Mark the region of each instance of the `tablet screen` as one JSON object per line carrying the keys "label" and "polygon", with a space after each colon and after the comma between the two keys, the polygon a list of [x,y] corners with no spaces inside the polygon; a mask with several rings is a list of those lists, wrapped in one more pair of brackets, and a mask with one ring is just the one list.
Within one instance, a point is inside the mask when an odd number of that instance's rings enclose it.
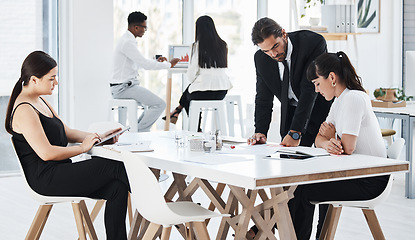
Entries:
{"label": "tablet screen", "polygon": [[306,159],[312,157],[312,156],[300,154],[286,154],[280,153],[280,157],[282,158],[295,159]]}
{"label": "tablet screen", "polygon": [[113,138],[114,137],[119,135],[130,129],[130,127],[126,127],[128,128],[124,128],[118,131],[113,133],[102,139],[98,142],[94,144],[94,146],[98,146],[105,142],[106,141]]}

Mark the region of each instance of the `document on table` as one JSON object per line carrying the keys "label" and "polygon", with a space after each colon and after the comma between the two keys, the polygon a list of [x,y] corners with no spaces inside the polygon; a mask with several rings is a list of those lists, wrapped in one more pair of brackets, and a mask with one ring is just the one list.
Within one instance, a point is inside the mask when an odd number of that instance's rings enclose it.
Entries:
{"label": "document on table", "polygon": [[190,159],[184,159],[184,161],[197,163],[202,164],[215,165],[231,163],[236,162],[249,161],[253,161],[258,154],[263,156],[268,155],[274,153],[279,145],[271,144],[267,144],[249,145],[245,143],[237,145],[224,144],[221,150],[216,151],[213,153],[207,153],[203,156],[194,157]]}
{"label": "document on table", "polygon": [[151,141],[140,141],[142,142],[132,143],[133,144],[118,143],[110,145],[104,145],[103,148],[108,148],[106,149],[112,150],[118,152],[126,151],[135,152],[151,152],[155,150],[150,147]]}
{"label": "document on table", "polygon": [[235,144],[246,143],[247,141],[246,139],[242,138],[233,137],[229,136],[223,136],[222,138],[222,142],[224,143]]}
{"label": "document on table", "polygon": [[294,147],[286,147],[280,146],[282,147],[278,147],[276,152],[281,153],[296,154],[300,154],[314,157],[323,156],[328,156],[330,155],[326,150],[322,148],[306,147],[302,146]]}
{"label": "document on table", "polygon": [[228,144],[224,143],[222,150],[218,151],[217,152],[217,153],[222,154],[239,154],[264,155],[268,155],[273,153],[277,150],[280,145],[272,144],[266,144],[248,145],[247,143],[239,144],[231,145],[233,144]]}

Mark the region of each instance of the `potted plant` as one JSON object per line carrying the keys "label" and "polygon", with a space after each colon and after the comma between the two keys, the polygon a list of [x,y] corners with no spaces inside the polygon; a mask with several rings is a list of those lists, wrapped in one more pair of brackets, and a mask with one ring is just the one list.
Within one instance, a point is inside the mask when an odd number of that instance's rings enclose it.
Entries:
{"label": "potted plant", "polygon": [[414,98],[412,97],[414,96],[406,96],[403,89],[397,89],[397,98],[398,100],[409,101]]}
{"label": "potted plant", "polygon": [[[324,2],[324,0],[305,0],[304,10],[311,8],[317,5],[318,1],[321,4],[325,3]],[[305,17],[305,13],[304,13],[299,17],[303,18]],[[318,24],[317,22],[316,26]],[[314,21],[316,21],[315,19]]]}
{"label": "potted plant", "polygon": [[374,95],[377,100],[390,101],[397,101],[396,92],[396,88],[379,88],[374,91]]}
{"label": "potted plant", "polygon": [[396,102],[397,101],[408,101],[414,98],[412,97],[414,96],[406,96],[403,89],[395,88],[379,88],[375,90],[373,94],[377,100],[390,101]]}

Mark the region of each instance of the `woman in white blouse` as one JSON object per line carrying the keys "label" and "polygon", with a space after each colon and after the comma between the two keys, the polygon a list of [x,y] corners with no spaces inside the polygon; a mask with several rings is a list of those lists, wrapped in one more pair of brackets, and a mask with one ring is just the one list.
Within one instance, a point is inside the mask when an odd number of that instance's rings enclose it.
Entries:
{"label": "woman in white blouse", "polygon": [[[316,147],[325,148],[330,154],[362,154],[382,157],[386,157],[386,151],[378,122],[373,112],[369,98],[362,85],[360,77],[356,73],[347,56],[344,52],[322,54],[311,63],[308,69],[307,78],[314,83],[316,92],[324,96],[326,100],[331,100],[336,97],[326,120],[321,126],[315,141]],[[289,205],[293,222],[298,239],[310,239],[312,228],[314,209],[313,201],[327,201],[366,200],[375,198],[384,190],[389,179],[389,175],[372,177],[332,182],[304,185],[298,186],[294,194],[294,198],[290,200]],[[320,215],[319,221],[324,222],[325,213]]]}
{"label": "woman in white blouse", "polygon": [[[195,41],[192,46],[189,67],[187,72],[187,76],[190,83],[186,90],[183,93],[179,101],[180,105],[172,112],[171,111],[170,121],[175,124],[179,115],[184,107],[188,114],[191,99],[192,100],[222,100],[225,96],[227,92],[232,86],[228,75],[227,74],[227,58],[228,54],[227,45],[219,36],[216,30],[215,25],[211,17],[207,16],[202,16],[197,19],[196,24]],[[163,117],[164,121],[167,118]]]}

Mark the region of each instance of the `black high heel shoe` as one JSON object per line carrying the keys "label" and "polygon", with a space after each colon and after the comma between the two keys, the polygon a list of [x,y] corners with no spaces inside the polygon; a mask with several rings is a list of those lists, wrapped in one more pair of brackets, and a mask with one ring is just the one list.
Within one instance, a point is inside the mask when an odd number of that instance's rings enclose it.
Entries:
{"label": "black high heel shoe", "polygon": [[[177,106],[173,112],[172,114],[171,112],[170,118],[170,122],[174,124],[176,124],[176,123],[178,119],[178,115],[181,113],[182,109],[179,109]],[[166,120],[166,116],[165,116],[161,118],[164,120]]]}
{"label": "black high heel shoe", "polygon": [[[258,229],[255,224],[254,226],[252,226],[248,232],[247,232],[245,237],[246,237],[247,240],[253,240],[258,232]],[[232,234],[233,237],[235,237],[235,234]],[[253,233],[253,237],[252,235]]]}

